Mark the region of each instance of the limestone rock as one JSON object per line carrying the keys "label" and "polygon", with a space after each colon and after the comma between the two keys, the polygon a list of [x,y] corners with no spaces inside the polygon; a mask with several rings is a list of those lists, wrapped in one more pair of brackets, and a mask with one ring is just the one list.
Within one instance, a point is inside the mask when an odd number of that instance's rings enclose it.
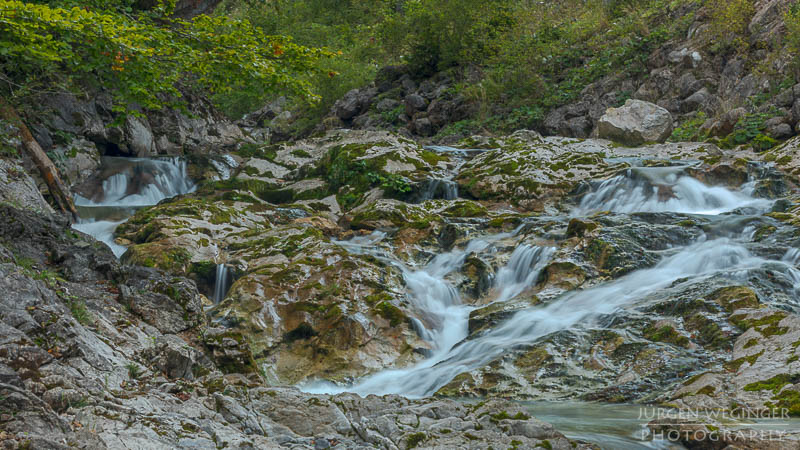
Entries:
{"label": "limestone rock", "polygon": [[606,138],[630,145],[639,145],[650,142],[664,142],[672,132],[672,117],[667,110],[651,103],[631,99],[626,102],[624,106],[607,110],[605,114],[598,123],[598,135],[602,138]]}

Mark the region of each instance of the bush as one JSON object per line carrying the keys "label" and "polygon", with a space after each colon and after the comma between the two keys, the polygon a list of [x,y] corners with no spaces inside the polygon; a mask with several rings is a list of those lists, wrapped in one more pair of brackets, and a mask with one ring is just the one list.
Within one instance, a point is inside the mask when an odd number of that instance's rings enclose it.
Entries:
{"label": "bush", "polygon": [[711,50],[725,54],[734,51],[742,53],[748,49],[749,45],[747,38],[748,26],[755,12],[753,0],[709,0],[708,5],[710,20],[709,29],[712,39]]}

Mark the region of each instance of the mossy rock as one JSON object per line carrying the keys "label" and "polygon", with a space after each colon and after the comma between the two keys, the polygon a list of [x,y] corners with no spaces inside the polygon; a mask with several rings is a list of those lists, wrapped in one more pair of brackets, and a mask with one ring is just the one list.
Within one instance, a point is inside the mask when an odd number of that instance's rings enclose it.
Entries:
{"label": "mossy rock", "polygon": [[731,313],[738,309],[747,308],[756,308],[760,305],[757,295],[751,288],[744,286],[731,286],[719,289],[710,294],[707,298],[715,302],[724,308],[727,312]]}
{"label": "mossy rock", "polygon": [[567,290],[573,289],[581,285],[586,279],[586,273],[581,267],[571,262],[564,261],[550,263],[546,266],[543,272],[544,283],[549,286],[555,286]]}
{"label": "mossy rock", "polygon": [[755,328],[762,336],[767,337],[777,335],[782,335],[788,333],[788,328],[778,325],[788,314],[784,312],[777,312],[758,318],[750,318],[748,313],[731,316],[730,321],[740,329],[745,330],[751,328]]}
{"label": "mossy rock", "polygon": [[731,349],[733,346],[733,340],[731,336],[726,335],[718,324],[702,313],[697,313],[685,320],[687,329],[696,332],[696,340],[706,348],[715,350],[718,349]]}
{"label": "mossy rock", "polygon": [[478,203],[470,201],[457,201],[451,206],[445,209],[442,214],[448,217],[470,218],[477,217],[485,217],[488,213],[487,209]]}
{"label": "mossy rock", "polygon": [[185,248],[179,247],[165,246],[159,243],[148,243],[131,246],[123,255],[122,260],[125,263],[161,269],[174,274],[187,275],[191,259],[191,255]]}
{"label": "mossy rock", "polygon": [[593,231],[599,227],[597,223],[589,221],[583,221],[576,218],[570,219],[567,229],[566,236],[567,238],[576,237],[582,238],[588,233]]}
{"label": "mossy rock", "polygon": [[686,348],[689,346],[690,342],[689,338],[681,334],[671,325],[664,325],[659,327],[654,326],[650,326],[644,329],[643,333],[644,337],[651,341],[668,343],[680,346]]}

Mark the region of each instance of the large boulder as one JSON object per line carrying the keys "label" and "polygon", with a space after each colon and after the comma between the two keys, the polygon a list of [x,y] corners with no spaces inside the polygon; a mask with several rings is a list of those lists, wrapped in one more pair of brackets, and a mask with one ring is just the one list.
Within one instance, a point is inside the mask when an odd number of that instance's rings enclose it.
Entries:
{"label": "large boulder", "polygon": [[599,137],[621,142],[628,145],[639,145],[649,142],[663,142],[671,135],[673,128],[672,116],[666,109],[651,103],[638,100],[630,99],[621,108],[609,108],[598,123],[598,131]]}

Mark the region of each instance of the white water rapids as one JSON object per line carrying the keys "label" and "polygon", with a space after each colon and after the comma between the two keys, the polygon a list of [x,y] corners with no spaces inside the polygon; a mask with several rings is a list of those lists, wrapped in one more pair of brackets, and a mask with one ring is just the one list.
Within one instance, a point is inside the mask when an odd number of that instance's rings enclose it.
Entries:
{"label": "white water rapids", "polygon": [[754,183],[747,183],[738,191],[733,191],[721,186],[708,186],[682,172],[687,168],[687,167],[637,168],[628,169],[626,175],[619,175],[601,183],[595,191],[588,194],[583,198],[577,212],[584,214],[599,211],[611,211],[621,213],[646,212],[670,212],[715,215],[745,207],[765,208],[772,203],[767,200],[752,197]]}
{"label": "white water rapids", "polygon": [[137,208],[155,205],[165,199],[195,191],[195,186],[188,176],[186,162],[178,158],[162,159],[130,158],[104,158],[100,173],[107,175],[102,181],[102,189],[89,199],[76,193],[74,201],[79,210],[80,220],[72,227],[90,235],[109,246],[118,258],[127,250],[114,241],[114,230],[134,213]]}
{"label": "white water rapids", "polygon": [[[354,392],[360,394],[398,394],[413,398],[429,396],[460,374],[484,366],[514,347],[529,345],[550,334],[575,328],[597,326],[597,320],[626,308],[634,308],[647,302],[650,295],[672,285],[721,274],[733,278],[740,278],[750,270],[768,263],[786,265],[791,277],[797,270],[791,267],[800,257],[796,251],[787,252],[784,262],[769,261],[751,254],[742,243],[752,235],[752,229],[742,234],[714,239],[703,237],[693,244],[666,252],[666,256],[654,267],[638,270],[616,280],[587,289],[568,292],[544,304],[521,310],[495,328],[466,340],[469,313],[474,308],[460,304],[458,292],[446,281],[445,276],[459,268],[469,253],[482,251],[498,240],[512,238],[515,233],[472,240],[462,249],[436,256],[423,270],[415,271],[403,270],[409,297],[417,310],[419,321],[428,324],[422,337],[429,340],[436,348],[428,359],[410,367],[385,370],[363,378],[351,386],[341,386],[319,381],[303,386],[306,391],[320,393]],[[717,214],[743,207],[759,208],[763,213],[772,202],[751,197],[752,185],[745,186],[739,191],[707,186],[674,170],[641,169],[637,177],[619,176],[600,184],[596,191],[586,195],[576,214],[594,210],[629,212],[644,211],[672,211],[706,215]],[[496,273],[494,290],[498,295],[495,301],[508,301],[535,283],[540,272],[550,260],[555,249],[519,244],[506,265]],[[344,244],[350,249],[368,253],[375,250],[375,241],[383,237],[374,235],[361,241]],[[659,184],[671,194],[658,197]]]}

